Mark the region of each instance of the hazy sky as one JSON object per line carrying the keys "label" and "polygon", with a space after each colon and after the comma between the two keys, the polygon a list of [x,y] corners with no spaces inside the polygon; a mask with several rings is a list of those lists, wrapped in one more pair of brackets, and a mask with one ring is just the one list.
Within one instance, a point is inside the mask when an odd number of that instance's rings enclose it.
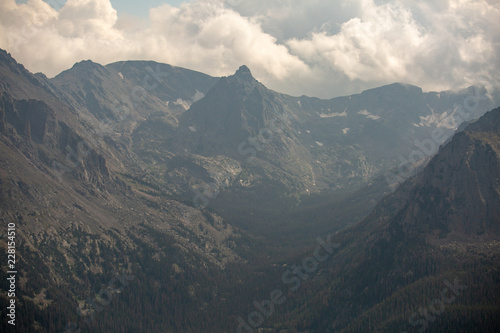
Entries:
{"label": "hazy sky", "polygon": [[291,94],[330,97],[360,92],[365,89],[395,82],[402,82],[417,85],[426,90],[443,90],[478,84],[499,86],[500,60],[500,1],[496,0],[266,0],[205,0],[201,1],[159,0],[130,1],[126,0],[0,0],[0,47],[6,50],[33,72],[41,71],[50,77],[86,58],[104,64],[120,60],[139,59],[155,60],[204,72],[215,76],[230,75],[242,64],[246,64],[258,80],[275,90]]}

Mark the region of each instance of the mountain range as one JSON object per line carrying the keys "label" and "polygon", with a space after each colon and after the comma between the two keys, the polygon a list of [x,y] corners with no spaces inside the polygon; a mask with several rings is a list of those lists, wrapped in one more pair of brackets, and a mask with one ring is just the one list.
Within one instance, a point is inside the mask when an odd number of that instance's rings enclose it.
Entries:
{"label": "mountain range", "polygon": [[[305,96],[295,97],[269,90],[253,77],[249,68],[243,65],[231,76],[218,78],[190,70],[149,61],[124,61],[103,66],[86,60],[50,79],[40,73],[32,74],[6,52],[0,50],[0,216],[3,236],[9,223],[16,223],[18,280],[18,332],[90,331],[95,332],[258,332],[385,332],[416,331],[498,330],[498,261],[500,252],[499,121],[498,96],[482,87],[471,87],[462,91],[424,92],[419,87],[398,83],[328,100]],[[0,275],[3,290],[8,290],[7,268]],[[2,317],[9,299],[3,291],[0,298]],[[324,257],[318,255],[318,241],[323,247]],[[0,244],[7,249],[7,238],[1,238]]]}

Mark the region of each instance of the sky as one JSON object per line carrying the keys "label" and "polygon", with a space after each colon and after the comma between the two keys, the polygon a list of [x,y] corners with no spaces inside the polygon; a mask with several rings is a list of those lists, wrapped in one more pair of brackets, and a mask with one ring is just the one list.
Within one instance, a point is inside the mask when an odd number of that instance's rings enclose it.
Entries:
{"label": "sky", "polygon": [[421,87],[426,91],[439,91],[479,85],[500,87],[500,1],[496,0],[219,0],[141,0],[0,0],[0,46],[32,72],[42,72],[51,78],[77,62],[89,59],[103,65],[122,60],[152,60],[195,70],[215,76],[231,75],[243,64],[247,65],[257,79],[273,90],[297,96],[306,95],[327,98],[358,93],[367,89],[396,82],[412,84]]}

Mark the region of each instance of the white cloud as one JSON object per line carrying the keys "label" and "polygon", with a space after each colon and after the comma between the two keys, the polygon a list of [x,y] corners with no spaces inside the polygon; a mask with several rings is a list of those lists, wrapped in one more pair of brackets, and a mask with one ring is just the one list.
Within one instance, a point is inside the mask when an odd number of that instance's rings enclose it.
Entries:
{"label": "white cloud", "polygon": [[[145,37],[150,42],[154,54],[159,52],[166,55],[163,60],[203,71],[215,75],[224,75],[231,74],[242,64],[247,64],[258,77],[282,80],[307,71],[307,66],[295,56],[291,55],[285,46],[277,44],[274,37],[263,32],[258,22],[250,18],[245,18],[236,12],[226,8],[217,3],[205,2],[199,2],[190,4],[184,4],[177,8],[167,5],[151,10],[151,25],[150,33]],[[150,58],[158,55],[150,54]]]}
{"label": "white cloud", "polygon": [[379,6],[374,5],[371,1],[366,1],[363,18],[354,18],[343,24],[340,33],[331,36],[325,32],[313,33],[309,40],[290,40],[289,44],[292,50],[303,57],[316,63],[325,63],[345,73],[350,79],[371,80],[378,81],[387,79],[393,81],[400,80],[408,76],[408,69],[412,64],[413,55],[411,51],[421,46],[424,41],[421,31],[412,19],[411,14],[405,9],[394,4]]}
{"label": "white cloud", "polygon": [[496,82],[495,73],[499,70],[498,55],[500,32],[500,14],[499,5],[485,0],[452,0],[445,2],[422,1],[417,3],[409,1],[395,1],[384,4],[377,4],[372,0],[360,0],[363,9],[359,17],[353,18],[342,24],[339,33],[331,34],[326,31],[313,32],[309,37],[301,39],[289,39],[288,44],[292,51],[307,63],[344,74],[350,79],[379,84],[401,81],[415,84],[428,89],[441,89],[461,87],[483,81]]}
{"label": "white cloud", "polygon": [[181,4],[179,8],[166,5],[151,9],[148,21],[128,15],[117,16],[109,0],[69,0],[58,12],[41,0],[29,0],[27,4],[16,4],[15,0],[1,0],[0,5],[0,47],[5,49],[32,71],[41,71],[52,77],[81,59],[90,59],[103,64],[126,59],[149,59],[198,70],[216,76],[232,74],[241,64],[247,64],[257,78],[272,89],[296,95],[305,94],[324,97],[355,93],[361,90],[396,81],[415,84],[426,90],[438,90],[462,87],[478,83],[489,85],[499,84],[496,74],[500,69],[500,3],[492,0],[425,0],[416,2],[411,0],[356,0],[350,1],[304,0],[207,0]]}
{"label": "white cloud", "polygon": [[113,29],[117,21],[117,12],[113,8],[109,1],[95,0],[69,0],[59,12],[59,16],[57,22],[59,33],[65,37],[79,37],[94,38],[108,40],[113,40],[120,37],[120,32]]}

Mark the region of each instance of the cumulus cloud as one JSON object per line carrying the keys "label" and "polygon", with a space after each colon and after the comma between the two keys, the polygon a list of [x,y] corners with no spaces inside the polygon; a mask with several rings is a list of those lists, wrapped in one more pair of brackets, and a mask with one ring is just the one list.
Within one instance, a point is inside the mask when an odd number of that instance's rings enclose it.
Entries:
{"label": "cumulus cloud", "polygon": [[286,47],[277,43],[275,38],[269,34],[263,32],[259,24],[254,19],[242,17],[240,14],[217,3],[209,2],[199,2],[191,4],[184,4],[177,8],[165,5],[151,11],[151,28],[145,33],[144,37],[154,51],[148,57],[156,57],[158,52],[165,54],[164,58],[176,64],[193,68],[217,75],[223,75],[231,73],[241,64],[246,64],[260,77],[270,77],[280,80],[306,72],[308,67],[295,56],[291,55]]}
{"label": "cumulus cloud", "polygon": [[298,54],[312,63],[324,63],[344,72],[350,79],[371,80],[399,80],[408,76],[408,70],[412,65],[413,55],[412,51],[421,47],[424,38],[417,24],[412,20],[411,15],[407,10],[394,4],[377,6],[368,0],[362,18],[353,18],[343,24],[340,33],[333,35],[329,35],[325,32],[313,33],[310,39],[301,40],[293,39],[288,42],[291,48]]}
{"label": "cumulus cloud", "polygon": [[58,29],[61,35],[65,37],[74,38],[82,37],[102,39],[113,39],[119,37],[119,32],[114,30],[114,26],[117,21],[117,12],[114,10],[109,1],[93,0],[69,0],[66,4],[59,12],[58,21]]}
{"label": "cumulus cloud", "polygon": [[403,1],[377,4],[372,0],[361,0],[362,10],[359,17],[355,17],[342,24],[339,33],[331,34],[326,31],[312,32],[309,37],[301,39],[293,38],[288,41],[288,45],[294,54],[298,55],[307,63],[342,73],[350,79],[379,84],[401,81],[416,84],[428,89],[439,89],[456,88],[480,82],[484,84],[499,84],[495,75],[499,68],[498,57],[500,30],[500,9],[498,4],[482,0],[456,0],[432,2],[424,1],[409,6]]}
{"label": "cumulus cloud", "polygon": [[93,59],[97,61],[106,61],[116,58],[125,48],[126,43],[119,44],[125,40],[123,32],[114,28],[117,21],[117,14],[108,1],[100,0],[70,0],[58,12],[42,0],[30,0],[25,4],[16,4],[14,0],[5,0],[0,3],[0,29],[5,32],[0,42],[0,47],[5,49],[28,68],[33,71],[41,71],[50,76],[54,75],[72,66],[72,64],[83,59]]}
{"label": "cumulus cloud", "polygon": [[218,76],[232,74],[241,64],[247,64],[258,79],[273,89],[295,95],[304,94],[327,97],[358,92],[363,89],[398,81],[418,85],[428,91],[462,87],[473,84],[498,85],[500,32],[500,5],[494,0],[426,0],[422,1],[400,0],[343,0],[339,1],[317,0],[208,0],[185,3],[177,7],[166,5],[151,9],[148,20],[127,15],[118,15],[109,0],[69,0],[57,11],[42,0],[30,0],[25,4],[18,4],[13,0],[1,0],[0,5],[0,47],[5,49],[32,71],[41,71],[52,77],[81,59],[90,59],[104,64],[119,60],[138,59],[149,59],[189,68]]}

